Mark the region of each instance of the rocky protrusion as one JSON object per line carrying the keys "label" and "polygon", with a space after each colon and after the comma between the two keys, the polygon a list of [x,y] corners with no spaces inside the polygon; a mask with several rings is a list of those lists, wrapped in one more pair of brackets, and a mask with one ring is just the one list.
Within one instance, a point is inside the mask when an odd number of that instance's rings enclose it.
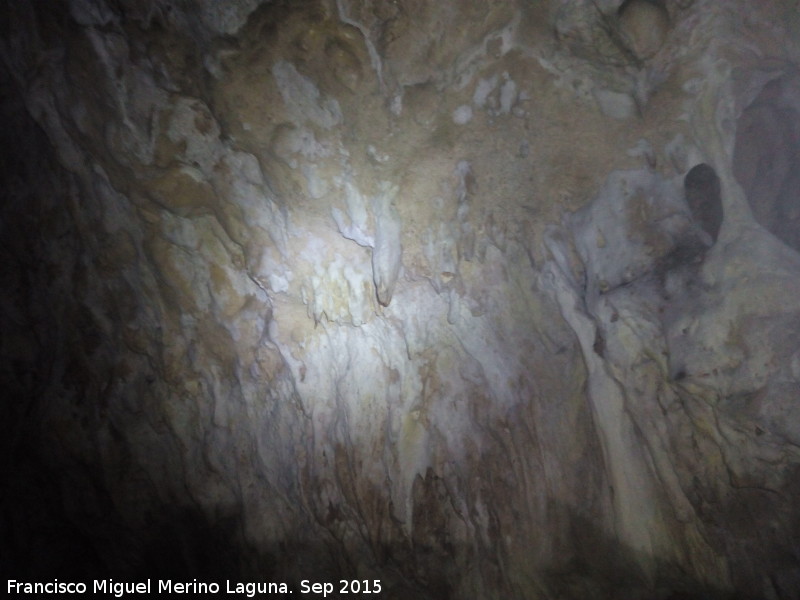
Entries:
{"label": "rocky protrusion", "polygon": [[372,255],[373,275],[378,302],[383,306],[389,306],[401,265],[402,249],[400,240],[401,230],[400,218],[392,204],[397,192],[397,187],[388,187],[372,201],[375,215],[376,227],[375,244]]}
{"label": "rocky protrusion", "polygon": [[670,25],[669,15],[663,4],[656,0],[625,0],[618,10],[619,27],[631,52],[640,60],[652,57],[662,46]]}

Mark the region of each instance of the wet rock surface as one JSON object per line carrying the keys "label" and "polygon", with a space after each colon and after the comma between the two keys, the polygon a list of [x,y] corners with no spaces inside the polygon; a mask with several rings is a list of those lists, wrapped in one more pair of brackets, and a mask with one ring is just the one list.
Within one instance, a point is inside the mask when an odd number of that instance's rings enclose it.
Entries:
{"label": "wet rock surface", "polygon": [[2,138],[0,380],[3,390],[0,572],[9,579],[156,578],[285,582],[298,594],[301,580],[381,579],[381,598],[796,598],[800,582],[800,223],[796,191],[799,44],[795,2],[692,1],[458,2],[75,0],[47,3],[0,3]]}

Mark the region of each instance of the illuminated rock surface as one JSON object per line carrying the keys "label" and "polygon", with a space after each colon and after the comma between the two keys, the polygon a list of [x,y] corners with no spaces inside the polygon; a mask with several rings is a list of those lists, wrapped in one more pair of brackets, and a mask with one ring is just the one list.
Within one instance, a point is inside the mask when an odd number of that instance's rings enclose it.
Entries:
{"label": "illuminated rock surface", "polygon": [[798,598],[800,581],[800,19],[795,2],[597,0],[301,1],[78,0],[30,3],[5,0],[0,4],[3,116],[0,381],[3,391],[0,574],[11,579],[152,578],[286,582],[298,594],[301,580],[381,579],[381,598],[538,599]]}

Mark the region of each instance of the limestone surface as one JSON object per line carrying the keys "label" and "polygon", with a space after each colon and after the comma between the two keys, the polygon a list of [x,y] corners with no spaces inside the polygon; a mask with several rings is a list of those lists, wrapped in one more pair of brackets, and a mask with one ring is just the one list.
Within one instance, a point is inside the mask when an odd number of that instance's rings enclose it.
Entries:
{"label": "limestone surface", "polygon": [[302,581],[381,581],[380,598],[569,600],[703,598],[796,599],[800,585],[800,21],[795,0],[540,0],[62,0],[51,2],[0,1],[0,85],[3,194],[0,206],[0,381],[3,391],[0,573],[12,580],[152,579],[282,582],[299,595]]}

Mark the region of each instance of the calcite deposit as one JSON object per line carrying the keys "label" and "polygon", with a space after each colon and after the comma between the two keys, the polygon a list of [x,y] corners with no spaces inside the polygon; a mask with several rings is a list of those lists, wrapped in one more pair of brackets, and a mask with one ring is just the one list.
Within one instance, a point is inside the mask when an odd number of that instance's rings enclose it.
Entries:
{"label": "calcite deposit", "polygon": [[800,584],[800,11],[795,0],[52,0],[1,0],[0,79],[3,195],[0,207],[0,377],[3,399],[0,574],[17,581],[167,580],[253,586],[321,597],[326,584],[347,580],[373,587],[369,597],[392,599],[798,599]]}

